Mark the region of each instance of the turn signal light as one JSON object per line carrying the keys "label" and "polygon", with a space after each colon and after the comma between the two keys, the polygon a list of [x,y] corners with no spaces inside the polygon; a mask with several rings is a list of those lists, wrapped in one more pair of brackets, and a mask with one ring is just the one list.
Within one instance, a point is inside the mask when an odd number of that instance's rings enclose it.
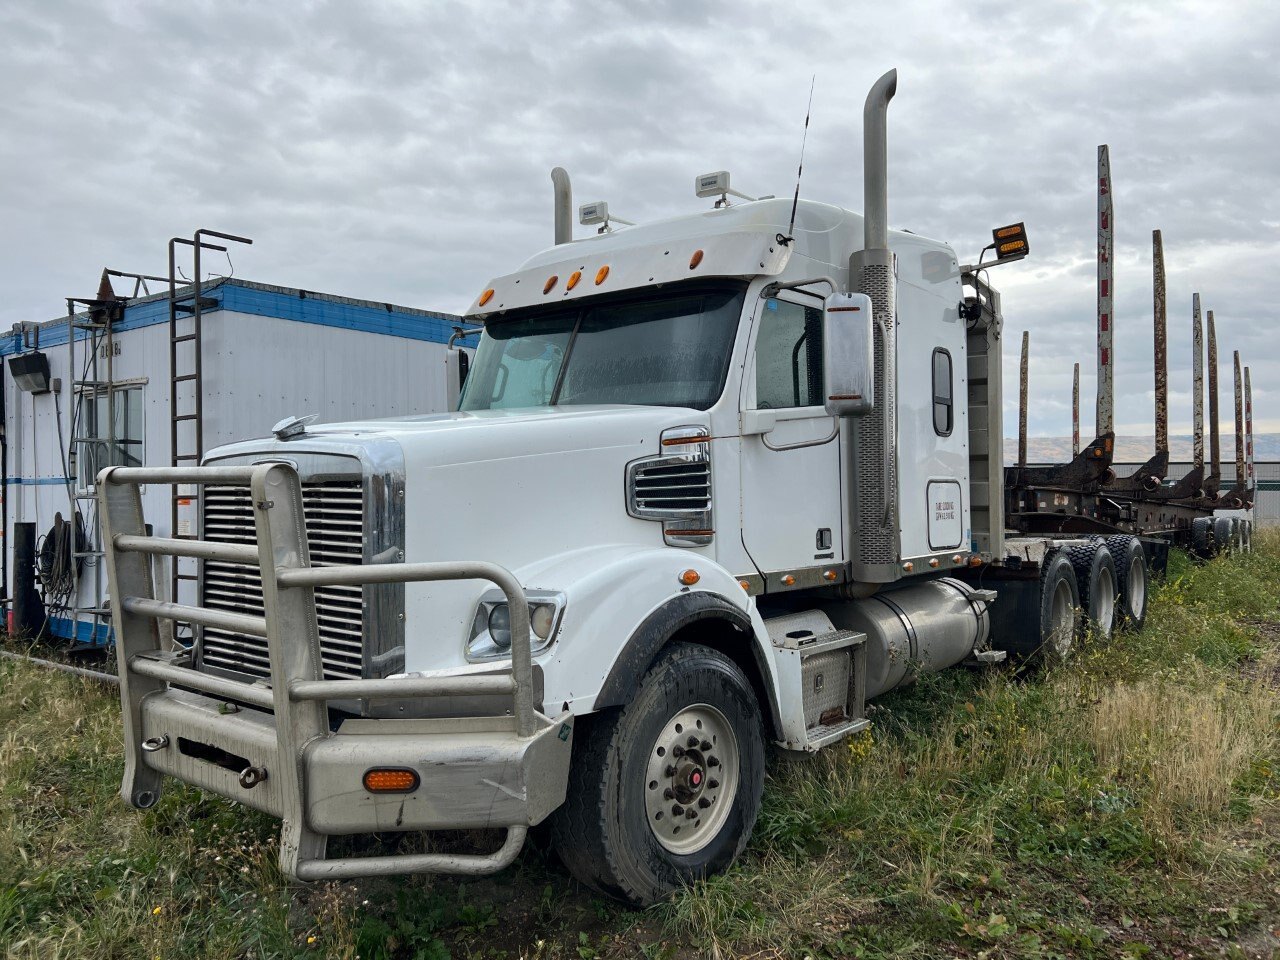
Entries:
{"label": "turn signal light", "polygon": [[367,771],[363,777],[364,788],[371,793],[409,793],[415,791],[420,784],[420,778],[416,771],[404,768],[374,768]]}
{"label": "turn signal light", "polygon": [[700,581],[700,575],[695,569],[687,569],[680,574],[678,579],[683,585],[688,586],[694,585]]}
{"label": "turn signal light", "polygon": [[1024,223],[1017,223],[992,230],[993,241],[992,246],[996,249],[997,262],[1001,262],[1021,259],[1029,254],[1029,245]]}

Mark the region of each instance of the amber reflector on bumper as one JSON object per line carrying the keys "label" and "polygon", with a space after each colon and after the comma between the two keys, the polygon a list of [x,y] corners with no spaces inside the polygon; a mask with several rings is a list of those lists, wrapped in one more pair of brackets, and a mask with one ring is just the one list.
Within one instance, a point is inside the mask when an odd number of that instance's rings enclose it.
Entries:
{"label": "amber reflector on bumper", "polygon": [[414,770],[402,768],[372,768],[363,775],[363,784],[366,790],[373,793],[408,793],[417,789],[420,783],[419,775]]}

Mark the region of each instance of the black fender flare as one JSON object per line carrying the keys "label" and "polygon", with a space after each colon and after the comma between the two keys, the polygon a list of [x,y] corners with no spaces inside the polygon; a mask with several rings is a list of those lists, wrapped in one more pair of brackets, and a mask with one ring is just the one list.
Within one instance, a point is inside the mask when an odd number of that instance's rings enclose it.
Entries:
{"label": "black fender flare", "polygon": [[[615,660],[598,693],[593,707],[595,711],[624,705],[629,702],[641,678],[673,636],[686,627],[703,620],[725,620],[743,635],[750,653],[755,675],[748,674],[761,705],[767,712],[770,733],[777,736],[781,729],[780,711],[765,655],[756,640],[751,620],[745,612],[717,594],[700,591],[680,594],[655,609],[634,631]],[[740,659],[740,650],[720,650],[733,658]]]}

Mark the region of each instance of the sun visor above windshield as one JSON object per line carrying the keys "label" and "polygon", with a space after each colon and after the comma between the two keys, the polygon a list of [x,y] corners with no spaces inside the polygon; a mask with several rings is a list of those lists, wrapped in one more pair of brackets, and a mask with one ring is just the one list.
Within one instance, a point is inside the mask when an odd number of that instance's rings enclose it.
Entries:
{"label": "sun visor above windshield", "polygon": [[777,242],[776,232],[746,231],[622,247],[589,241],[564,246],[564,253],[573,256],[491,280],[464,315],[476,319],[513,309],[698,278],[770,276],[781,275],[789,260],[792,246]]}

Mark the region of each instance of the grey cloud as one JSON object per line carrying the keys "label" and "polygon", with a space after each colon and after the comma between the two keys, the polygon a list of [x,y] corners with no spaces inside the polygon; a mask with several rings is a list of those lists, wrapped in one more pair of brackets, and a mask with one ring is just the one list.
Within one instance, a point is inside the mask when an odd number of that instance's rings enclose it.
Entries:
{"label": "grey cloud", "polygon": [[1259,2],[1213,7],[1185,2],[952,4],[907,0],[890,5],[661,2],[247,3],[50,0],[0,7],[0,86],[13,93],[0,106],[0,204],[6,287],[0,326],[60,314],[62,297],[91,291],[101,265],[158,272],[167,238],[205,225],[250,234],[256,246],[235,256],[237,273],[265,281],[456,311],[486,282],[550,242],[550,166],[569,168],[578,200],[608,199],[617,212],[641,220],[697,209],[689,181],[701,171],[726,167],[747,192],[791,193],[810,78],[817,74],[803,194],[860,208],[860,107],[867,86],[889,65],[901,70],[890,131],[891,222],[952,242],[962,258],[973,258],[999,223],[1027,220],[1034,256],[992,275],[1005,294],[1009,350],[1005,376],[1016,377],[1018,333],[1032,330],[1032,433],[1068,431],[1071,362],[1082,362],[1087,425],[1093,406],[1094,159],[1096,143],[1109,142],[1116,185],[1118,409],[1121,426],[1145,433],[1151,407],[1150,230],[1163,229],[1168,265],[1174,426],[1189,424],[1189,295],[1198,288],[1219,319],[1226,386],[1232,348],[1251,363],[1259,427],[1280,428],[1271,388],[1280,372],[1271,268],[1280,253],[1280,202],[1273,148],[1280,142],[1280,8]]}

